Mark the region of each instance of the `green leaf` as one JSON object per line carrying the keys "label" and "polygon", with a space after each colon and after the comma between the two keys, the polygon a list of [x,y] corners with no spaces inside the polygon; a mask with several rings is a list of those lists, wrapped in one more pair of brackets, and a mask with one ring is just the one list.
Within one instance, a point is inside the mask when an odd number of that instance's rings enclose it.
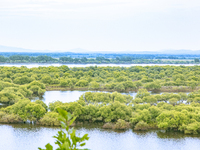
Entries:
{"label": "green leaf", "polygon": [[67,121],[71,119],[72,117],[73,116],[69,113],[67,114],[68,120]]}
{"label": "green leaf", "polygon": [[[57,135],[52,137],[57,139],[56,140],[55,145],[56,143],[59,147],[55,150],[79,150],[75,147],[78,145],[76,144],[81,142],[80,146],[84,146],[85,144],[86,143],[81,143],[85,140],[87,140],[89,139],[88,134],[86,134],[82,137],[77,137],[76,134],[76,130],[72,128],[70,130],[69,126],[75,121],[76,117],[73,117],[72,119],[72,115],[66,111],[59,108],[57,109],[59,113],[60,114],[58,119],[60,120],[61,124],[62,127],[67,130],[66,134],[63,130],[58,131]],[[53,147],[48,143],[45,147],[47,148],[45,149],[37,148],[40,150],[53,150]],[[87,150],[86,148],[85,150]]]}
{"label": "green leaf", "polygon": [[87,143],[83,143],[79,145],[81,146],[81,147],[85,145]]}
{"label": "green leaf", "polygon": [[69,126],[73,124],[73,123],[76,119],[76,117],[75,117],[71,120],[70,121]]}
{"label": "green leaf", "polygon": [[57,108],[58,111],[61,116],[67,120],[68,120],[68,112],[59,108]]}
{"label": "green leaf", "polygon": [[53,150],[53,146],[52,145],[51,146],[49,142],[45,147],[46,147],[46,150]]}
{"label": "green leaf", "polygon": [[70,150],[69,143],[68,142],[64,142],[62,146],[61,145],[61,149],[66,150]]}
{"label": "green leaf", "polygon": [[81,138],[82,142],[84,140],[88,140],[89,139],[88,134],[86,134]]}

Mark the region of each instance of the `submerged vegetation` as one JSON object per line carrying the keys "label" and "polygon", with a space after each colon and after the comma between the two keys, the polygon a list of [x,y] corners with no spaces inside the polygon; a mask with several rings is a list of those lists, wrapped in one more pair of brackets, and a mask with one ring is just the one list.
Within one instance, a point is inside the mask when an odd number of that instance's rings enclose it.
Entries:
{"label": "submerged vegetation", "polygon": [[151,94],[145,89],[140,89],[137,94],[135,98],[134,98],[129,95],[123,95],[119,93],[115,92],[111,93],[95,92],[87,92],[82,95],[77,101],[68,103],[64,103],[59,101],[51,102],[48,107],[44,102],[39,100],[32,102],[29,100],[20,100],[14,104],[0,110],[0,123],[12,123],[33,122],[41,125],[50,126],[61,126],[60,122],[58,119],[58,110],[61,109],[65,110],[71,113],[76,117],[75,124],[86,123],[104,123],[103,128],[122,129],[132,128],[136,130],[145,130],[157,128],[168,130],[178,131],[183,132],[187,134],[196,134],[200,133],[200,112],[200,101],[199,99],[200,95],[200,91],[193,92],[188,94],[182,93],[175,94],[171,93],[155,94]]}
{"label": "submerged vegetation", "polygon": [[[0,102],[10,106],[0,109],[0,123],[24,123],[26,122],[49,126],[61,126],[60,122],[58,118],[60,108],[72,114],[76,117],[75,124],[84,123],[99,123],[104,124],[103,128],[122,129],[132,128],[136,130],[145,130],[157,128],[168,131],[170,130],[183,132],[186,134],[200,134],[200,91],[194,89],[198,89],[200,78],[199,66],[192,66],[188,67],[182,66],[177,67],[173,66],[132,67],[128,68],[122,67],[97,67],[75,68],[69,68],[66,66],[59,67],[41,67],[29,69],[25,67],[0,67]],[[124,95],[117,92],[110,93],[100,92],[86,92],[76,102],[65,103],[58,101],[51,103],[47,106],[43,101],[39,100],[33,102],[29,101],[32,96],[37,96],[42,95],[49,86],[67,87],[71,89],[80,88],[84,88],[96,90],[103,89],[109,89],[114,91],[133,90],[138,90],[136,97],[134,98],[129,95]],[[152,94],[147,90],[158,90],[164,87],[175,87],[182,89],[186,87],[194,91],[188,94],[180,92],[176,94],[172,93]]]}

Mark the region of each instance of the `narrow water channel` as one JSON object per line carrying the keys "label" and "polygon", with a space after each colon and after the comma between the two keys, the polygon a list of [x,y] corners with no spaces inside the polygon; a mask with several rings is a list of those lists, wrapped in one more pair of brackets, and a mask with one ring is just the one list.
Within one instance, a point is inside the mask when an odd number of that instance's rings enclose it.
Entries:
{"label": "narrow water channel", "polygon": [[[36,97],[31,100],[35,101],[33,100],[37,100],[39,99],[44,101],[47,105],[51,102],[57,101],[58,100],[62,102],[72,102],[80,99],[79,98],[79,97],[86,92],[101,92],[99,91],[46,91],[42,97]],[[135,92],[131,92],[129,93],[120,93],[123,94],[130,95],[134,98],[137,93]]]}
{"label": "narrow water channel", "polygon": [[[58,100],[62,102],[73,102],[79,100],[79,97],[86,92],[103,92],[101,91],[78,91],[74,90],[76,91],[46,91],[42,97],[38,97],[32,98],[32,101],[37,100],[39,99],[44,101],[47,105],[51,102],[57,101]],[[124,94],[132,96],[134,99],[135,97],[137,93],[138,92],[130,92],[128,93],[122,93],[120,94]],[[161,93],[151,93],[154,94],[163,94]],[[189,92],[185,93],[188,94],[188,93]],[[105,90],[104,92],[106,92]]]}

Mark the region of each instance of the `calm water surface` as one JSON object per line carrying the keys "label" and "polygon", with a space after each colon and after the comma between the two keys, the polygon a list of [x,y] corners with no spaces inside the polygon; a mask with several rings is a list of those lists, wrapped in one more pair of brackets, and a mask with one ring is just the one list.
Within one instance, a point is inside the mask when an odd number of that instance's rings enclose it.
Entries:
{"label": "calm water surface", "polygon": [[[32,101],[37,100],[39,99],[44,101],[47,105],[51,102],[57,101],[58,100],[62,102],[73,102],[79,100],[79,97],[86,92],[102,92],[109,93],[105,91],[46,91],[42,97],[36,97],[32,99]],[[122,93],[120,94],[124,94],[132,96],[134,99],[135,97],[137,93],[138,92],[130,92],[128,93]],[[162,94],[162,92],[158,93],[151,93],[154,94]],[[188,92],[184,92],[187,94],[188,94]],[[112,93],[111,91],[110,93]]]}
{"label": "calm water surface", "polygon": [[[86,92],[103,92],[101,91],[46,91],[42,97],[36,97],[32,99],[33,101],[39,99],[44,101],[47,105],[51,102],[57,101],[58,100],[64,102],[72,102],[80,99],[79,98],[79,97]],[[123,94],[130,95],[134,98],[137,93],[135,92],[131,92],[129,93],[120,93]]]}
{"label": "calm water surface", "polygon": [[[122,132],[118,132],[111,130],[106,130],[96,127],[79,127],[76,131],[82,135],[88,132],[90,139],[86,143],[86,147],[92,150],[200,150],[200,137],[196,136],[187,136],[183,134],[179,133],[164,133],[161,131],[153,130],[155,131],[141,132],[137,132],[129,130]],[[59,128],[53,128],[43,127],[31,125],[14,125],[0,125],[0,150],[36,150],[38,146],[44,148],[44,145],[49,142],[53,145],[54,139],[51,137],[56,134]]]}

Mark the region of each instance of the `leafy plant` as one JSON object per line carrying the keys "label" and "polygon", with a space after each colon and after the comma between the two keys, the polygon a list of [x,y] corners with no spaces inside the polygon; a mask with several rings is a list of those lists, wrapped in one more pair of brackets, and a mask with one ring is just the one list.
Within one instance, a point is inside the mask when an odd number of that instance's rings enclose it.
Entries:
{"label": "leafy plant", "polygon": [[[59,113],[59,118],[58,118],[61,122],[61,127],[67,131],[65,133],[61,128],[60,132],[59,130],[56,136],[52,136],[57,139],[56,140],[55,144],[59,145],[57,146],[59,147],[55,150],[82,150],[77,147],[81,147],[85,145],[85,143],[84,141],[89,139],[88,134],[83,135],[82,137],[76,136],[76,130],[72,128],[70,130],[70,127],[74,121],[75,121],[76,117],[72,117],[72,115],[68,112],[59,108],[57,109]],[[39,148],[39,150],[53,150],[53,146],[49,143],[45,145],[46,149]],[[83,150],[87,150],[89,149],[85,149]]]}

